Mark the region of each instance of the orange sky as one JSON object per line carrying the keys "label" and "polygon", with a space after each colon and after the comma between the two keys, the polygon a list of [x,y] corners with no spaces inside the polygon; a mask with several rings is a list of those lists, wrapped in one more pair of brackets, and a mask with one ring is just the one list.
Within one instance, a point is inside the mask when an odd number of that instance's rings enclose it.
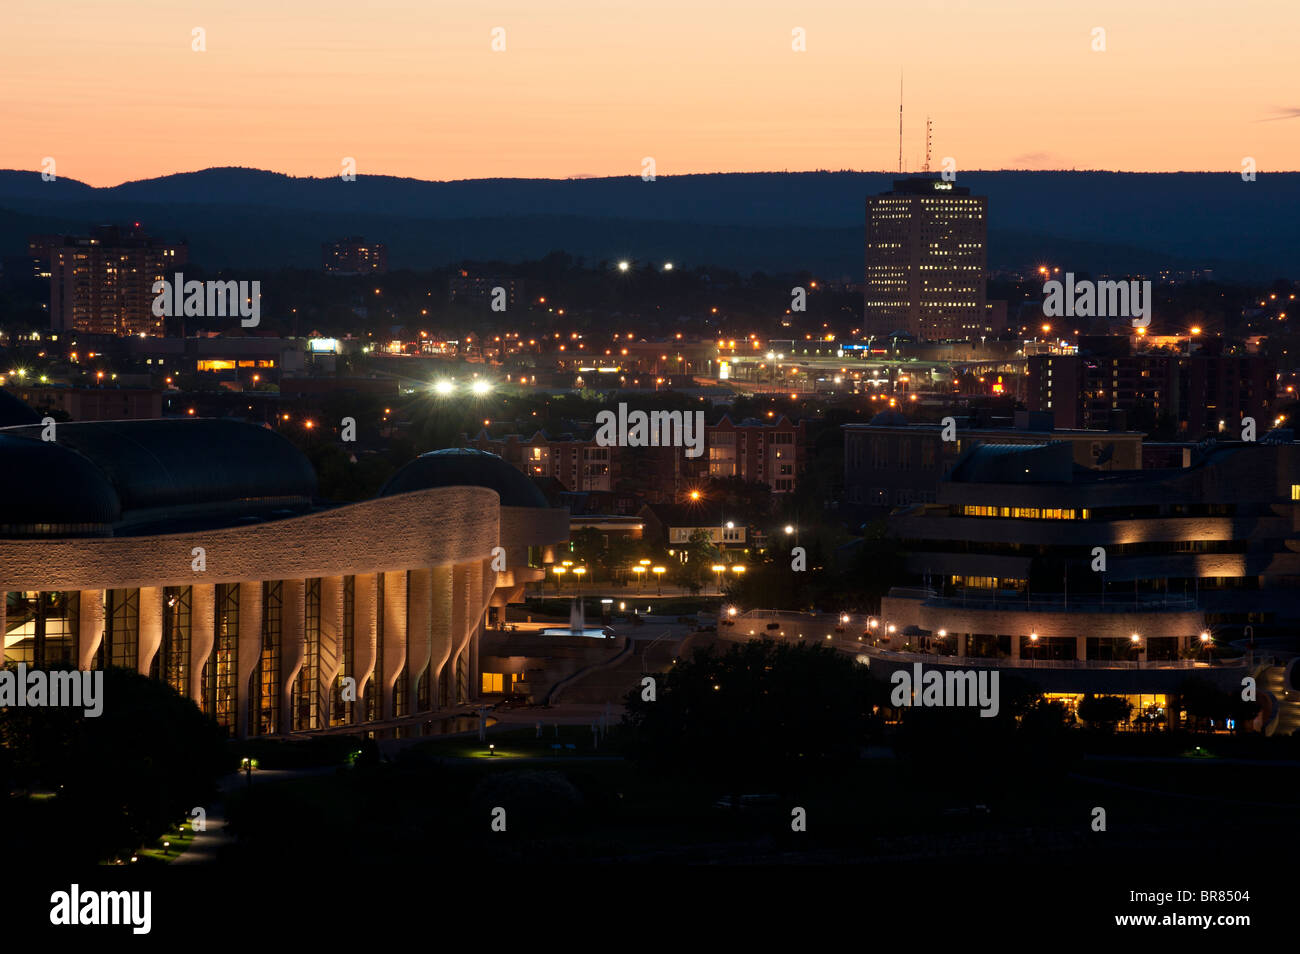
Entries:
{"label": "orange sky", "polygon": [[[43,156],[55,157],[58,175],[101,185],[214,166],[250,166],[299,175],[337,175],[344,156],[356,157],[358,172],[434,179],[640,174],[642,157],[654,157],[658,174],[721,171],[896,168],[898,71],[906,71],[906,164],[920,168],[926,114],[935,120],[934,160],[952,155],[958,168],[1098,168],[1135,171],[1240,170],[1243,156],[1253,156],[1261,172],[1297,168],[1300,154],[1300,74],[1293,51],[1300,15],[1296,0],[793,0],[545,0],[455,3],[442,0],[5,0],[0,36],[0,167],[39,170]],[[206,29],[206,53],[191,50],[193,27]],[[1091,51],[1093,27],[1106,29],[1106,52]],[[491,30],[505,27],[506,51],[491,51]],[[806,30],[806,53],[791,50],[795,27]]]}

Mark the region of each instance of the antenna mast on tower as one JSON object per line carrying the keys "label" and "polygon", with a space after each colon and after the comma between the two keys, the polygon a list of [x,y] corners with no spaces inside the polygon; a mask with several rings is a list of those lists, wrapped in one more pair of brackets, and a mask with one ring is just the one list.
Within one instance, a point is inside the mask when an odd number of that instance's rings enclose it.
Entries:
{"label": "antenna mast on tower", "polygon": [[898,166],[898,173],[901,175],[903,171],[903,161],[902,157],[903,153],[903,75],[900,69],[900,94],[899,117],[899,143]]}
{"label": "antenna mast on tower", "polygon": [[927,116],[926,123],[926,148],[925,161],[923,169],[924,174],[930,172],[932,138],[932,120]]}

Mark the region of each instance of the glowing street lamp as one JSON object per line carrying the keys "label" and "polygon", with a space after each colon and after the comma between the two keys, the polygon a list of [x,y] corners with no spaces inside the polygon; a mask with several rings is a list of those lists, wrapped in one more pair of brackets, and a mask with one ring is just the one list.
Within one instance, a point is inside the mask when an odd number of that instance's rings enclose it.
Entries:
{"label": "glowing street lamp", "polygon": [[567,572],[567,568],[563,566],[554,566],[552,569],[557,581],[557,594],[561,591],[562,585],[562,576]]}
{"label": "glowing street lamp", "polygon": [[642,584],[647,568],[643,565],[638,565],[631,568],[632,572],[636,574],[636,578],[638,582],[638,589],[639,593],[643,589]]}
{"label": "glowing street lamp", "polygon": [[662,566],[656,566],[651,569],[657,579],[658,595],[662,595],[662,575],[666,572],[666,568]]}
{"label": "glowing street lamp", "polygon": [[711,566],[711,570],[717,575],[717,584],[719,591],[721,591],[722,585],[722,580],[727,568],[724,564],[715,564]]}
{"label": "glowing street lamp", "polygon": [[455,391],[455,385],[453,381],[446,379],[437,381],[434,385],[434,392],[440,396],[449,396]]}

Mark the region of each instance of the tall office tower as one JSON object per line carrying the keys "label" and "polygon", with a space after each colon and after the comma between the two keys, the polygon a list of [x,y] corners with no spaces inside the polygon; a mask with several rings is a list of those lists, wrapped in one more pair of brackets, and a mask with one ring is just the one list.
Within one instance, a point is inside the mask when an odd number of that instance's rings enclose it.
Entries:
{"label": "tall office tower", "polygon": [[159,336],[165,334],[164,319],[153,315],[154,282],[171,279],[172,274],[187,261],[187,245],[159,242],[136,226],[128,227],[105,226],[94,228],[89,236],[61,236],[49,248],[51,271],[51,324],[54,329],[121,336],[141,334]]}
{"label": "tall office tower", "polygon": [[353,236],[337,242],[325,243],[322,247],[324,271],[339,275],[382,274],[387,273],[387,259],[386,246],[382,243],[367,243],[362,236]]}
{"label": "tall office tower", "polygon": [[986,322],[987,200],[942,178],[915,178],[895,180],[891,191],[867,198],[865,256],[864,332],[881,338],[901,331],[918,340],[969,340],[982,334]]}

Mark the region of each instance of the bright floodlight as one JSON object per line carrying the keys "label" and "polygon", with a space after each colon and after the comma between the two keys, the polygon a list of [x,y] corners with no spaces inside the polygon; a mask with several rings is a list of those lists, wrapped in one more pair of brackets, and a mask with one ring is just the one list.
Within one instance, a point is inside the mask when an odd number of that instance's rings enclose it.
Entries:
{"label": "bright floodlight", "polygon": [[630,267],[630,262],[623,260],[618,263],[618,267],[619,271],[623,272],[627,272]]}
{"label": "bright floodlight", "polygon": [[489,382],[481,380],[475,380],[471,386],[472,393],[476,395],[482,395],[486,394],[490,391],[491,387]]}
{"label": "bright floodlight", "polygon": [[454,392],[455,386],[453,381],[444,379],[436,382],[434,386],[435,392],[440,395],[448,395]]}
{"label": "bright floodlight", "polygon": [[664,265],[664,270],[669,271],[673,270],[673,262],[666,262]]}

